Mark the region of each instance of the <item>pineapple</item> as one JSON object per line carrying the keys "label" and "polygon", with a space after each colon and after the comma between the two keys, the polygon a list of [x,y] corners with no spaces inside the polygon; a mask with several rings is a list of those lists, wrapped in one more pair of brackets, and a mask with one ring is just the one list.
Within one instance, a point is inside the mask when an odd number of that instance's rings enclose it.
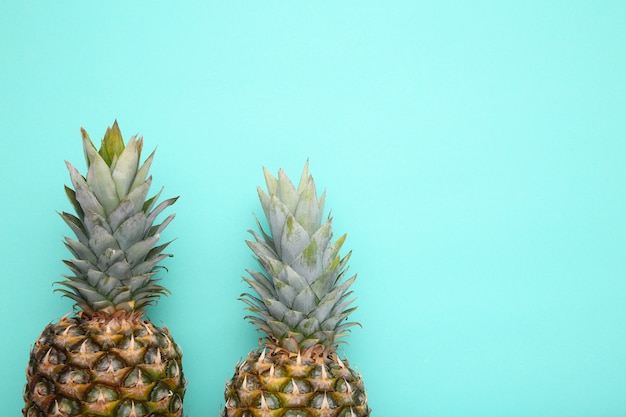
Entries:
{"label": "pineapple", "polygon": [[171,255],[162,253],[169,243],[157,245],[160,234],[173,218],[174,214],[169,215],[162,223],[153,225],[157,216],[177,199],[168,199],[155,206],[160,194],[146,200],[152,180],[147,176],[154,152],[139,166],[143,138],[132,137],[125,146],[116,121],[106,132],[98,152],[86,132],[82,129],[83,146],[88,168],[84,178],[71,163],[66,162],[74,189],[65,186],[67,195],[77,214],[59,213],[77,238],[65,237],[65,244],[74,258],[64,261],[72,272],[57,290],[75,302],[75,311],[46,326],[31,350],[24,393],[25,407],[22,412],[25,417],[105,416],[126,417],[181,417],[185,389],[180,350],[167,329],[154,326],[148,318],[144,318],[144,308],[168,292],[155,277],[158,262]]}
{"label": "pineapple", "polygon": [[234,375],[226,384],[223,417],[361,417],[370,415],[362,378],[337,352],[338,340],[353,323],[344,321],[353,310],[349,288],[357,276],[346,279],[346,265],[350,256],[341,257],[339,252],[346,235],[332,242],[332,220],[330,216],[322,223],[325,192],[318,199],[313,178],[308,175],[308,161],[304,168],[297,190],[281,169],[277,178],[264,169],[268,193],[258,188],[259,197],[269,225],[268,235],[257,220],[260,234],[250,230],[255,240],[247,242],[262,267],[262,271],[248,271],[250,276],[244,279],[256,294],[242,294],[241,298],[253,314],[246,318],[266,335],[262,346],[252,351],[244,361],[237,364]]}

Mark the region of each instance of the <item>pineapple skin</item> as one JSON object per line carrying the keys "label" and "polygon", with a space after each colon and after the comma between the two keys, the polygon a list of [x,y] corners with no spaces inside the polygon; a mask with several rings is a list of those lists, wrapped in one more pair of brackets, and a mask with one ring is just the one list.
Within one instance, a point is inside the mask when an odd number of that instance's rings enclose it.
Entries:
{"label": "pineapple skin", "polygon": [[159,328],[137,314],[92,315],[81,312],[73,316],[65,316],[57,322],[49,324],[43,331],[31,351],[27,372],[27,382],[24,392],[25,407],[22,414],[26,417],[70,416],[85,417],[99,416],[134,417],[181,417],[186,384],[182,371],[182,351],[172,338],[167,328]]}
{"label": "pineapple skin", "polygon": [[370,415],[370,410],[367,405],[367,397],[361,375],[350,367],[348,361],[339,359],[338,355],[319,344],[301,354],[296,355],[276,346],[269,346],[261,350],[251,351],[245,361],[237,365],[234,376],[227,382],[225,393],[226,405],[221,417],[365,417]]}

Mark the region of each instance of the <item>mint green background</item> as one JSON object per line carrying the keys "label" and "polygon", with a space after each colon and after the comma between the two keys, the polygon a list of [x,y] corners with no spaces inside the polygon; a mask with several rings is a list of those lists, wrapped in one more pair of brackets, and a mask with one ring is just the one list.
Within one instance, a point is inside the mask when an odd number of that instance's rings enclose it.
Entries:
{"label": "mint green background", "polygon": [[153,170],[156,191],[163,184],[165,196],[181,195],[165,239],[175,238],[163,283],[174,293],[148,312],[156,323],[166,323],[185,351],[184,364],[189,383],[185,406],[189,417],[218,415],[224,386],[238,360],[254,347],[259,336],[243,319],[243,304],[235,298],[247,288],[240,278],[255,263],[244,241],[260,210],[255,187],[263,181],[261,166],[297,177],[307,157],[319,187],[327,189],[327,207],[332,208],[336,235],[347,232],[359,308],[352,318],[364,325],[354,329],[343,351],[363,374],[375,416],[565,416],[626,416],[626,1],[543,1],[517,2],[320,1],[316,2],[3,2],[0,6],[0,139],[3,235],[0,245],[2,269],[0,401],[6,415],[19,415],[29,347],[46,324],[72,310],[70,301],[51,291],[66,269],[60,260],[69,256],[61,239],[69,231],[55,212],[70,209],[62,188],[69,182],[64,159],[84,169],[79,129],[83,125],[97,141],[116,117],[125,136],[144,134],[147,149],[159,146]]}

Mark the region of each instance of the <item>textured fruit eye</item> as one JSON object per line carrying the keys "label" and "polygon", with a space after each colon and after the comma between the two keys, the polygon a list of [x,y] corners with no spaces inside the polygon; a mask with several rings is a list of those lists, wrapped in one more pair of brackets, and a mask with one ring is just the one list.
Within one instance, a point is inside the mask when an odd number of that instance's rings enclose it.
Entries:
{"label": "textured fruit eye", "polygon": [[124,362],[118,357],[112,354],[108,354],[99,361],[96,365],[95,369],[100,372],[109,373],[113,373],[125,367]]}
{"label": "textured fruit eye", "polygon": [[116,417],[143,417],[147,415],[147,411],[146,407],[142,404],[138,402],[131,400],[126,400],[120,404],[117,410]]}
{"label": "textured fruit eye", "polygon": [[112,388],[105,385],[95,384],[91,388],[87,393],[86,398],[86,402],[90,403],[101,402],[110,402],[118,400],[118,394],[116,390]]}
{"label": "textured fruit eye", "polygon": [[55,348],[51,347],[47,352],[43,359],[44,363],[46,361],[52,364],[56,365],[60,364],[64,364],[66,360],[66,355],[62,352]]}
{"label": "textured fruit eye", "polygon": [[160,350],[158,347],[151,347],[146,350],[146,352],[144,358],[145,363],[148,364],[162,363],[162,358]]}
{"label": "textured fruit eye", "polygon": [[173,393],[165,383],[159,382],[154,388],[151,393],[150,396],[151,401],[158,402],[162,401],[171,397]]}
{"label": "textured fruit eye", "polygon": [[130,388],[140,386],[144,386],[150,383],[152,381],[148,377],[146,373],[141,372],[141,369],[137,367],[130,372],[126,377],[124,381],[124,387]]}
{"label": "textured fruit eye", "polygon": [[182,397],[177,394],[176,394],[171,397],[169,404],[169,409],[168,411],[172,413],[177,413],[174,415],[179,415],[182,411],[183,405],[183,401]]}
{"label": "textured fruit eye", "polygon": [[177,379],[180,375],[180,369],[178,365],[175,361],[169,361],[167,367],[166,374],[168,378],[172,378]]}
{"label": "textured fruit eye", "polygon": [[46,380],[42,380],[37,383],[33,391],[39,396],[45,396],[51,394],[54,390],[54,385],[50,382]]}
{"label": "textured fruit eye", "polygon": [[78,400],[71,399],[67,398],[61,398],[56,401],[50,405],[48,412],[51,413],[48,415],[70,416],[74,416],[80,412],[80,404]]}
{"label": "textured fruit eye", "polygon": [[90,378],[88,373],[83,371],[79,369],[74,369],[70,367],[60,373],[57,382],[65,384],[84,384],[89,382]]}

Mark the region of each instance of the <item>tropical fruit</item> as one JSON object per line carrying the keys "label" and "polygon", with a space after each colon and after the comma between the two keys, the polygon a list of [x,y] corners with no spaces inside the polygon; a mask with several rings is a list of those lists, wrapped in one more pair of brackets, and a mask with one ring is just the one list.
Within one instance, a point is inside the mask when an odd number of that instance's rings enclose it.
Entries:
{"label": "tropical fruit", "polygon": [[297,189],[281,169],[275,178],[265,168],[266,192],[259,187],[258,192],[269,228],[266,233],[258,221],[259,233],[251,231],[255,240],[247,242],[261,266],[261,271],[251,271],[245,280],[254,292],[241,295],[252,314],[246,318],[266,335],[262,345],[251,352],[245,360],[236,365],[234,376],[226,383],[224,417],[359,417],[371,415],[361,375],[337,354],[338,341],[354,323],[345,321],[354,309],[349,289],[357,276],[346,278],[347,264],[350,254],[343,257],[339,253],[347,235],[332,242],[332,219],[329,215],[323,222],[325,192],[318,198],[313,178],[309,174],[306,163]]}
{"label": "tropical fruit", "polygon": [[65,244],[73,256],[64,262],[71,271],[58,290],[75,302],[75,311],[46,326],[31,350],[24,393],[25,407],[22,414],[26,417],[63,417],[68,416],[91,417],[182,417],[185,382],[182,370],[182,351],[172,338],[168,329],[154,326],[145,314],[145,308],[169,291],[158,283],[159,262],[170,255],[163,253],[169,243],[158,244],[161,232],[175,218],[172,213],[157,225],[156,220],[160,213],[175,202],[176,198],[167,199],[157,204],[160,194],[147,198],[152,181],[148,174],[154,156],[154,152],[140,165],[143,138],[132,137],[125,146],[117,121],[106,132],[99,151],[95,147],[86,132],[82,129],[83,147],[88,169],[84,177],[71,163],[67,163],[73,188],[65,187],[66,193],[75,211],[75,215],[63,211],[61,215],[76,237],[65,237]]}

